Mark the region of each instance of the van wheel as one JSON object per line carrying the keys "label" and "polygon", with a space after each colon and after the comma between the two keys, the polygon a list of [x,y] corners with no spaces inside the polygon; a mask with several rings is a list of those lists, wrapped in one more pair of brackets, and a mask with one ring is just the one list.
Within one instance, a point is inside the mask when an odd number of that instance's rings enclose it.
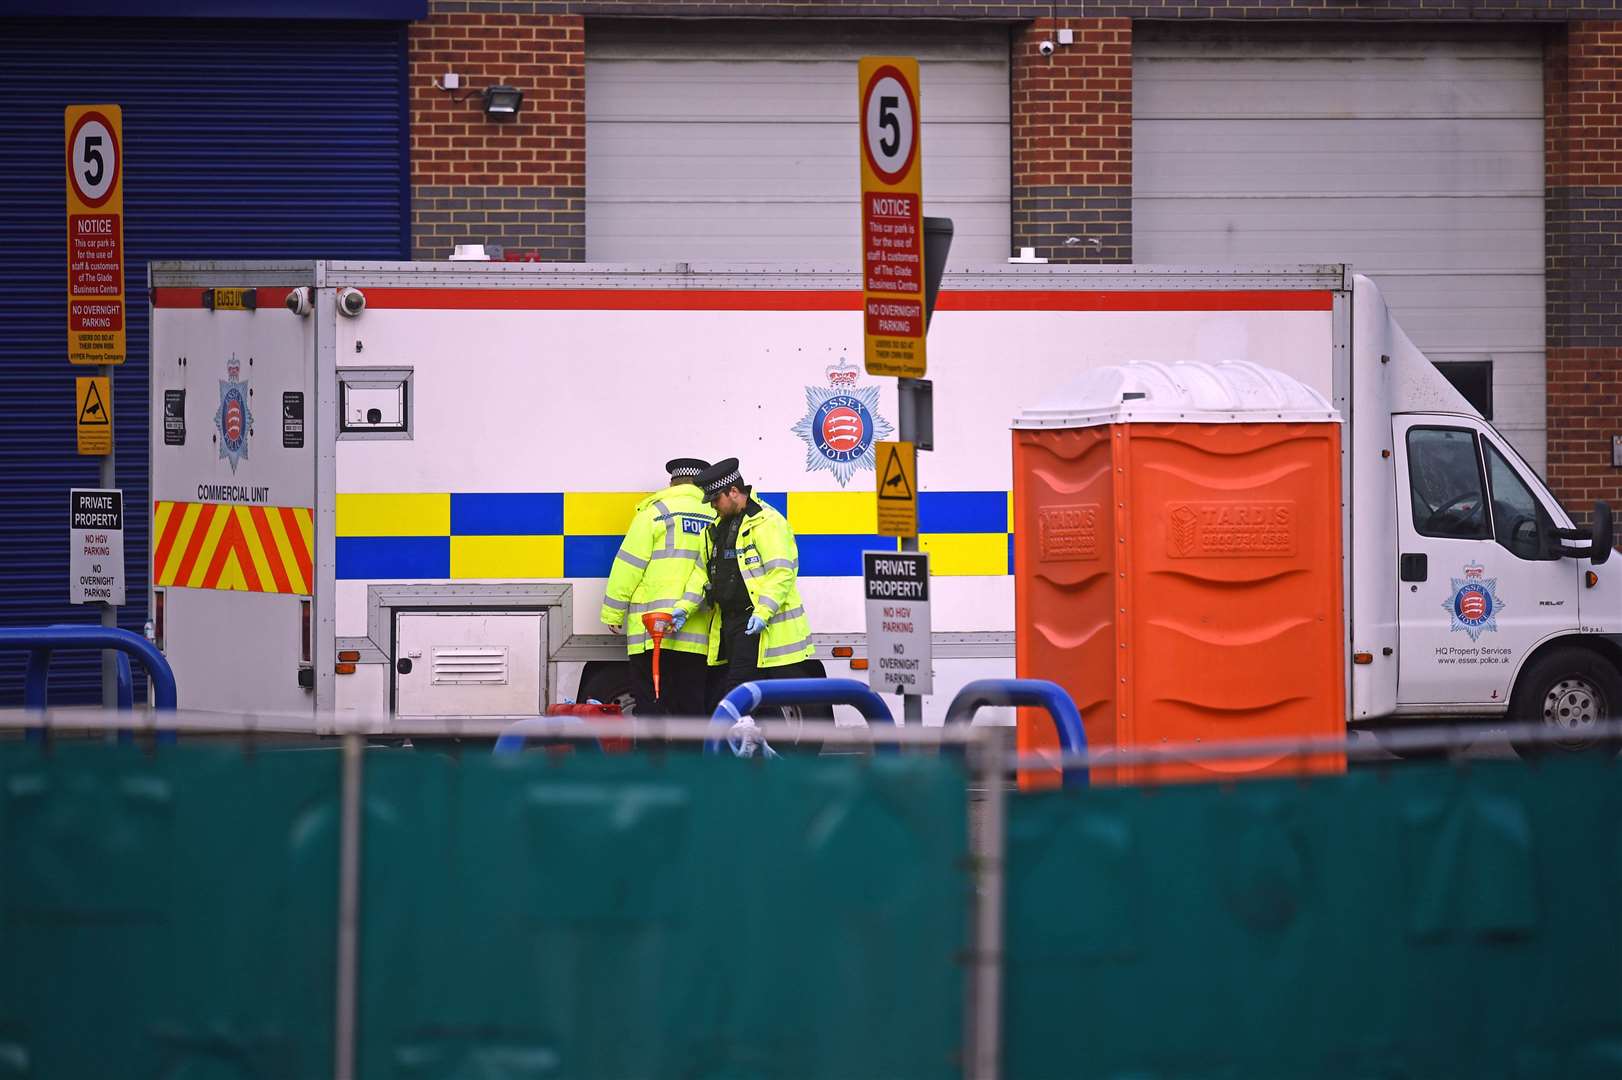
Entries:
{"label": "van wheel", "polygon": [[577,700],[582,702],[593,699],[608,705],[618,704],[625,716],[634,715],[636,710],[635,700],[631,690],[628,665],[623,663],[601,663],[592,669],[582,678],[577,694]]}
{"label": "van wheel", "polygon": [[1554,741],[1511,740],[1521,758],[1534,757],[1553,749],[1576,753],[1600,748],[1614,754],[1616,746],[1615,740],[1602,740],[1598,731],[1617,719],[1622,705],[1622,679],[1607,660],[1586,648],[1564,647],[1551,650],[1536,660],[1519,678],[1508,715],[1511,723],[1540,726],[1554,733]]}

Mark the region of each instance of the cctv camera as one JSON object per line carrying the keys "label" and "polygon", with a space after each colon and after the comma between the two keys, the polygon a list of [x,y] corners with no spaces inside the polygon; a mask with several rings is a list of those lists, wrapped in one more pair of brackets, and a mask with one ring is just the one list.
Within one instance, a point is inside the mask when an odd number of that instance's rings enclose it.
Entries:
{"label": "cctv camera", "polygon": [[347,317],[356,317],[364,310],[366,303],[364,294],[358,289],[351,287],[345,287],[339,290],[337,299],[340,313]]}
{"label": "cctv camera", "polygon": [[289,292],[285,300],[286,307],[294,313],[302,317],[310,315],[313,309],[311,293],[311,289],[307,287],[298,287]]}
{"label": "cctv camera", "polygon": [[1055,43],[1051,40],[1044,40],[1040,42],[1038,48],[1042,56],[1052,56],[1055,51]]}

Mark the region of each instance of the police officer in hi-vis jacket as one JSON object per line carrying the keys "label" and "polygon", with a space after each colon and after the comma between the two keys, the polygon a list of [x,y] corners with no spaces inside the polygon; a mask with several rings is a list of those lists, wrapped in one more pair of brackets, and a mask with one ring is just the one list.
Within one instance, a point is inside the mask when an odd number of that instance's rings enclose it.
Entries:
{"label": "police officer in hi-vis jacket", "polygon": [[700,564],[700,546],[715,516],[703,498],[695,479],[710,466],[700,459],[678,458],[666,463],[670,485],[641,501],[612,565],[600,619],[612,632],[625,634],[632,689],[637,715],[705,716],[707,672],[711,615],[708,611],[684,619],[663,635],[660,652],[660,693],[655,696],[652,675],[652,642],[641,617],[649,611],[677,611],[694,568]]}

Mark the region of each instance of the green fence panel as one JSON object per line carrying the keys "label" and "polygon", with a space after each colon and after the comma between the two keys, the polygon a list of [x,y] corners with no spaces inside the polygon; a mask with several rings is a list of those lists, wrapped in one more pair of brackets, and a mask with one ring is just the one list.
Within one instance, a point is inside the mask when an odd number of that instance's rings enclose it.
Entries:
{"label": "green fence panel", "polygon": [[164,747],[155,752],[106,744],[63,742],[48,746],[0,743],[0,1077],[316,1078],[332,1076],[339,757],[331,752],[244,754],[236,748]]}
{"label": "green fence panel", "polygon": [[781,759],[765,765],[679,753],[663,757],[530,754],[500,757],[397,753],[368,756],[365,785],[360,1075],[367,1078],[853,1078],[949,1076],[958,1072],[969,904],[965,778],[961,766],[946,758]]}
{"label": "green fence panel", "polygon": [[1622,1075],[1622,768],[1613,762],[1561,759],[1530,767],[1509,761],[1357,770],[1343,777],[1188,787],[1100,789],[1016,797],[1010,804],[1004,1062],[1012,1080],[1041,1078],[1592,1077]]}

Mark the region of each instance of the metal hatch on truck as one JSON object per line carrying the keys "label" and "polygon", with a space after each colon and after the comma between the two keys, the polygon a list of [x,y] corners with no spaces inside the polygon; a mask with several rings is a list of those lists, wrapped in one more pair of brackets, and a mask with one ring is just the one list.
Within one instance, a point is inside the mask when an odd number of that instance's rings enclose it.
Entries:
{"label": "metal hatch on truck", "polygon": [[547,618],[545,611],[518,612],[400,612],[395,617],[395,711],[401,719],[440,717],[518,717],[539,715],[546,708]]}

